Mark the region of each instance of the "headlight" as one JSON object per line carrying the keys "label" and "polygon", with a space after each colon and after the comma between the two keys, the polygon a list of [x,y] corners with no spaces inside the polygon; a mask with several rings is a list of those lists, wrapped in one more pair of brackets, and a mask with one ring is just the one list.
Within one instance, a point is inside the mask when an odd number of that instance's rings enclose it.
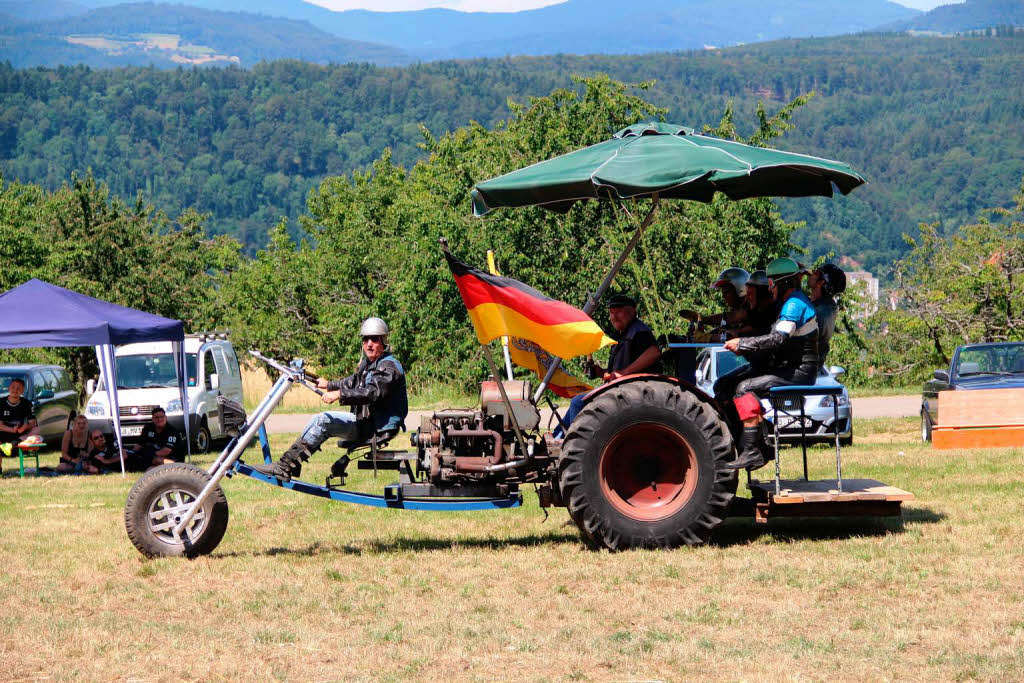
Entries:
{"label": "headlight", "polygon": [[182,404],[181,399],[173,399],[166,404],[165,411],[168,413],[173,413],[182,412]]}
{"label": "headlight", "polygon": [[[821,407],[833,407],[834,403],[833,402],[834,397],[830,395],[826,395],[822,400],[820,404]],[[848,397],[844,394],[840,394],[838,397],[838,406],[844,406],[848,404]]]}
{"label": "headlight", "polygon": [[103,416],[105,413],[105,409],[103,404],[96,402],[90,402],[87,406],[86,410],[86,414],[92,416]]}

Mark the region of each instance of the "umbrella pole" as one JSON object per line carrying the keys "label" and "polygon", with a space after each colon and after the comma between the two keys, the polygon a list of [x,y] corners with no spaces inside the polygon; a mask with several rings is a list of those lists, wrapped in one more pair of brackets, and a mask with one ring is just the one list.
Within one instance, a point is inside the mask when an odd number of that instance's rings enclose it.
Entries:
{"label": "umbrella pole", "polygon": [[[606,292],[625,261],[636,247],[646,230],[652,222],[659,205],[659,196],[655,192],[652,196],[652,205],[649,211],[613,265],[601,284],[593,295],[588,297],[583,310],[589,316],[594,310],[600,300]],[[560,366],[561,358],[555,358],[534,395],[533,400],[536,405],[548,384]]]}

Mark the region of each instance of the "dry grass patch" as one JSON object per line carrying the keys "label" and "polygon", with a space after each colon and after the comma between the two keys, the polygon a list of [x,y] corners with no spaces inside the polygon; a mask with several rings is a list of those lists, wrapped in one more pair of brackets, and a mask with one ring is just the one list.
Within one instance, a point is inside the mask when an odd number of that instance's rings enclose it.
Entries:
{"label": "dry grass patch", "polygon": [[[131,482],[118,476],[0,480],[0,555],[7,574],[0,588],[0,678],[108,679],[133,677],[154,680],[257,678],[387,680],[455,679],[486,680],[762,679],[766,678],[958,680],[1016,680],[1024,668],[1024,555],[1017,533],[1024,506],[1024,450],[936,453],[918,443],[915,420],[860,422],[857,445],[844,451],[847,475],[873,477],[917,493],[902,522],[869,520],[780,520],[761,527],[746,519],[731,519],[708,547],[675,551],[593,552],[584,549],[562,509],[546,520],[529,491],[523,509],[486,513],[420,513],[346,506],[279,490],[238,476],[224,484],[232,514],[227,535],[214,555],[194,561],[142,560],[125,537],[121,507]],[[350,480],[356,489],[379,490],[391,477],[362,472]],[[316,457],[306,479],[322,480],[337,452],[332,448]],[[818,476],[830,471],[830,450],[814,447],[810,458]],[[785,451],[786,471],[799,470],[799,451]],[[885,434],[885,443],[864,444],[871,434]]]}

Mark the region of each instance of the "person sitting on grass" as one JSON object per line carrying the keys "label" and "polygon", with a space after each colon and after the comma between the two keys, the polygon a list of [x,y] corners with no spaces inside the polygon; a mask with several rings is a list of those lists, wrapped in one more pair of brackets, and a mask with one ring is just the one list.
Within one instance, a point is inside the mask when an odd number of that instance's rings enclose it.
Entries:
{"label": "person sitting on grass", "polygon": [[[101,430],[97,429],[90,434],[90,446],[89,459],[93,466],[103,473],[119,472],[121,459],[115,442],[108,443],[106,436]],[[126,457],[126,464],[129,459]]]}
{"label": "person sitting on grass", "polygon": [[142,471],[162,464],[184,461],[184,439],[178,430],[168,423],[165,410],[160,407],[155,407],[152,413],[152,420],[143,427],[140,443],[129,459],[133,471]]}
{"label": "person sitting on grass", "polygon": [[98,473],[99,471],[90,461],[89,456],[90,446],[89,442],[88,421],[84,415],[78,415],[72,420],[71,428],[65,431],[62,441],[60,461],[57,467],[57,472],[67,474]]}
{"label": "person sitting on grass", "polygon": [[25,390],[25,381],[16,377],[11,379],[8,389],[8,396],[0,400],[0,450],[5,455],[9,456],[13,454],[15,445],[31,435],[38,434],[37,423],[30,400],[22,398]]}

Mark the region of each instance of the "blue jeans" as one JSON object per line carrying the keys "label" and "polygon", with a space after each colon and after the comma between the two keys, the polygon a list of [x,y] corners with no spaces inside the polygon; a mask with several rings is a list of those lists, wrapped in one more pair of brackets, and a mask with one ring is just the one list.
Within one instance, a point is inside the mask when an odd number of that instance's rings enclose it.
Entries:
{"label": "blue jeans", "polygon": [[352,413],[347,411],[326,411],[313,416],[307,424],[301,438],[307,445],[318,447],[330,438],[335,437],[345,440],[357,440],[359,430],[356,416]]}
{"label": "blue jeans", "polygon": [[[586,393],[581,393],[573,397],[566,412],[562,417],[562,422],[567,429],[574,419],[582,410]],[[560,424],[553,432],[554,438],[564,438],[565,434]]]}

